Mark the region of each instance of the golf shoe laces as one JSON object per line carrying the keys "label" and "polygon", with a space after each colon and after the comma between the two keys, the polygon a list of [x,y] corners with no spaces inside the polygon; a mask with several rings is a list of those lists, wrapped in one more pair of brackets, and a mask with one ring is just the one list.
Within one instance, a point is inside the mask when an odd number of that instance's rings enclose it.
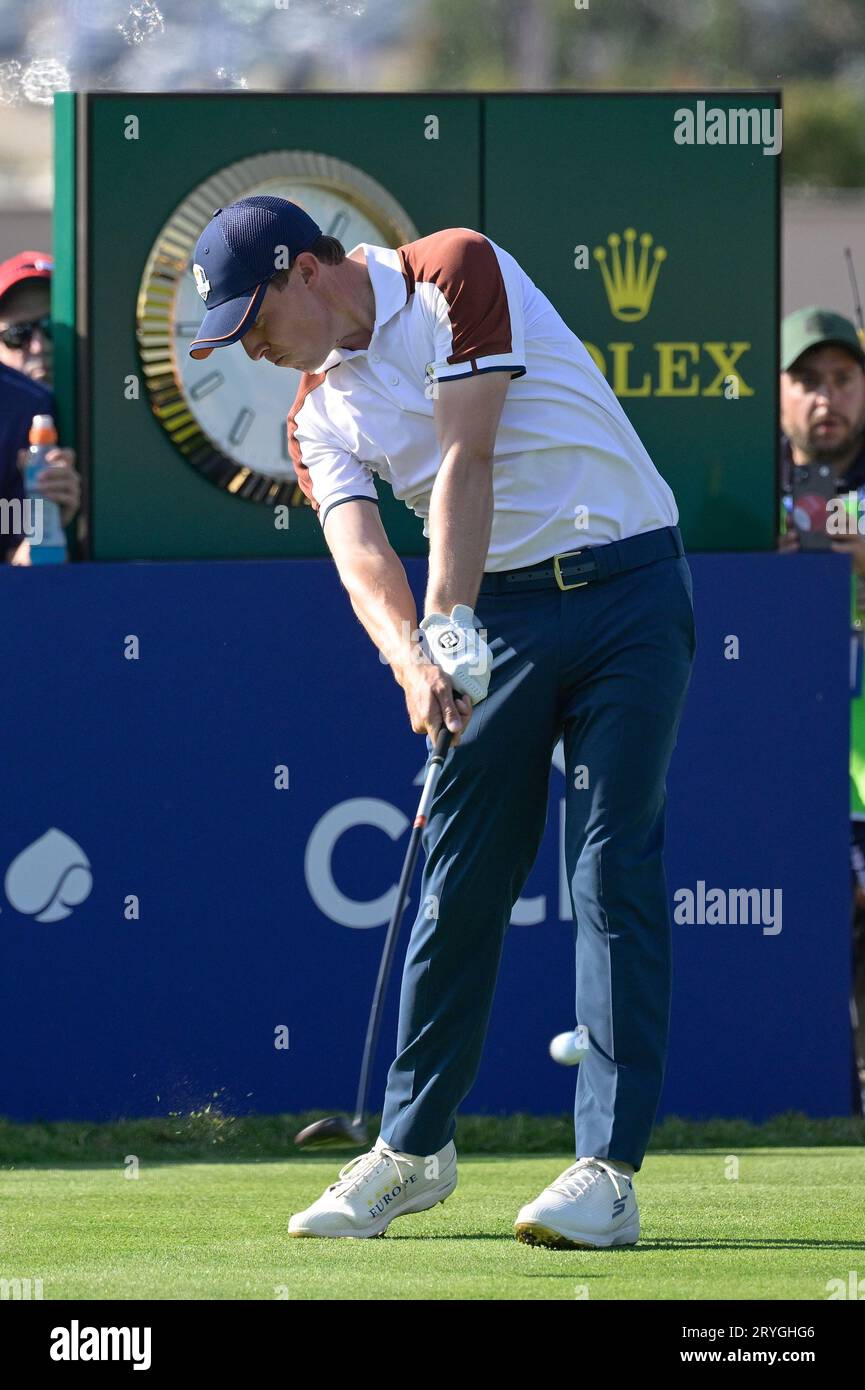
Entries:
{"label": "golf shoe laces", "polygon": [[602,1160],[594,1158],[582,1158],[570,1167],[550,1186],[552,1190],[560,1192],[569,1197],[577,1197],[587,1190],[592,1183],[598,1181],[603,1172],[611,1178],[618,1198],[622,1197],[620,1185],[623,1175]]}
{"label": "golf shoe laces", "polygon": [[330,1186],[328,1191],[339,1191],[340,1195],[344,1195],[381,1171],[388,1158],[395,1164],[401,1185],[405,1182],[400,1162],[411,1168],[411,1160],[399,1157],[391,1148],[383,1147],[354,1158],[340,1170],[338,1181]]}

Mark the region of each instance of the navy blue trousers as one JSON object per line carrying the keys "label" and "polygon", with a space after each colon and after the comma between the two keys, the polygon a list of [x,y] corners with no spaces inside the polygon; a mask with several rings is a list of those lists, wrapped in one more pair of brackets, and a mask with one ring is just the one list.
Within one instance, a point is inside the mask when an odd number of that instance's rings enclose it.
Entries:
{"label": "navy blue trousers", "polygon": [[397,1054],[389,1071],[380,1133],[397,1150],[424,1156],[438,1151],[454,1137],[457,1110],[478,1074],[509,917],[534,863],[545,827],[552,752],[562,737],[566,769],[565,858],[574,918],[576,1020],[588,1026],[593,1046],[578,1069],[575,1102],[575,1155],[616,1158],[640,1169],[659,1102],[667,1051],[671,982],[670,911],[663,861],[667,774],[691,673],[695,644],[691,573],[685,557],[670,557],[564,593],[556,588],[478,598],[475,610],[494,657],[488,697],[476,706],[468,729],[444,765],[423,839],[426,862],[401,985]]}

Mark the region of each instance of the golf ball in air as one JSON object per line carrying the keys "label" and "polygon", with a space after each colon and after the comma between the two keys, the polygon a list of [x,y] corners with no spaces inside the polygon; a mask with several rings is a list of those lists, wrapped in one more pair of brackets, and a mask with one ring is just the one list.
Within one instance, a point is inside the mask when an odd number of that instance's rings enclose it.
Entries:
{"label": "golf ball in air", "polygon": [[575,1030],[562,1033],[555,1036],[550,1042],[549,1051],[552,1058],[557,1062],[563,1065],[570,1066],[575,1065],[583,1059],[589,1050],[589,1036],[587,1026],[579,1025]]}

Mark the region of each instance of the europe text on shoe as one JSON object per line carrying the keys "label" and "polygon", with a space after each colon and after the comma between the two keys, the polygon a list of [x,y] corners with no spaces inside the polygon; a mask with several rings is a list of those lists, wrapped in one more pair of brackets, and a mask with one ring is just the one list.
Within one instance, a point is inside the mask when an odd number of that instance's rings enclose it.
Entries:
{"label": "europe text on shoe", "polygon": [[382,1235],[395,1217],[429,1209],[449,1196],[457,1185],[456,1151],[452,1141],[436,1154],[429,1156],[410,1155],[394,1150],[379,1137],[372,1150],[353,1159],[340,1170],[339,1178],[306,1210],[291,1216],[288,1227],[289,1236],[370,1238]]}
{"label": "europe text on shoe", "polygon": [[583,1157],[567,1169],[534,1200],[519,1211],[515,1224],[516,1239],[524,1243],[559,1249],[591,1247],[598,1248],[636,1244],[641,1224],[632,1180],[600,1158]]}

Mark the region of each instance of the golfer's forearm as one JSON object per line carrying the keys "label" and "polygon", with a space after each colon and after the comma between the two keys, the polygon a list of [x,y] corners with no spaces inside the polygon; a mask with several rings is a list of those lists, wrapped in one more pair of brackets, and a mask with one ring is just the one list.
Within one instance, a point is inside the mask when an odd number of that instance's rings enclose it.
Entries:
{"label": "golfer's forearm", "polygon": [[492,461],[451,451],[439,470],[430,499],[429,526],[430,538],[429,573],[424,614],[434,612],[449,614],[455,604],[475,606],[489,546],[493,512]]}
{"label": "golfer's forearm", "polygon": [[340,564],[340,578],[349,595],[353,610],[401,685],[408,665],[417,654],[417,608],[401,562],[394,552],[381,554],[364,552]]}

